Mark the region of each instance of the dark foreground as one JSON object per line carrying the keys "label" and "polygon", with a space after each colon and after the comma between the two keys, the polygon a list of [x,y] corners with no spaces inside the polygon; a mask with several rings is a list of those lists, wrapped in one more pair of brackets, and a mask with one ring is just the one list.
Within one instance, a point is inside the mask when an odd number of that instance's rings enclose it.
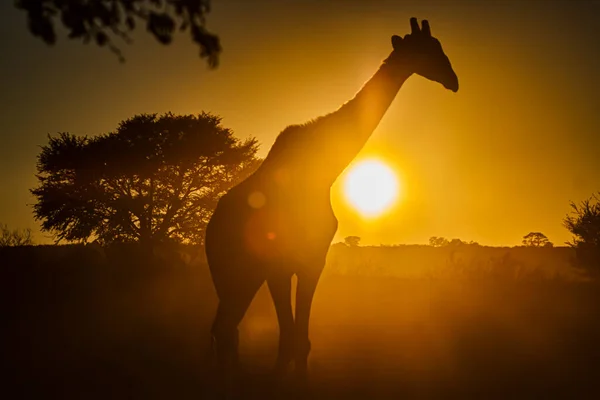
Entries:
{"label": "dark foreground", "polygon": [[[587,399],[600,398],[600,290],[591,284],[554,281],[525,282],[484,280],[442,280],[338,276],[325,276],[319,286],[313,307],[310,398],[323,399],[431,398],[436,399]],[[7,322],[2,329],[3,391],[5,399],[203,399],[211,381],[206,358],[210,324],[217,303],[206,267],[136,261],[107,263],[71,254],[56,258],[26,256],[24,252],[2,268],[2,315]],[[277,345],[277,324],[267,290],[262,288],[240,328],[242,362],[247,371],[239,389],[249,399],[290,398],[284,387],[277,394],[265,375],[274,359]],[[85,258],[86,267],[74,262]]]}

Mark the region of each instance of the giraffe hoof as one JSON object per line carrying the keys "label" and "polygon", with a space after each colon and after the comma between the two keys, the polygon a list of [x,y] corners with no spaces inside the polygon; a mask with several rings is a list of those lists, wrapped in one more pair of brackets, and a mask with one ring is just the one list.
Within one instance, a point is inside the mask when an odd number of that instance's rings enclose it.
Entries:
{"label": "giraffe hoof", "polygon": [[294,373],[293,379],[291,387],[292,392],[294,399],[308,399],[312,398],[309,385],[307,373]]}
{"label": "giraffe hoof", "polygon": [[306,369],[302,368],[298,369],[295,369],[294,372],[293,378],[294,386],[299,389],[306,388],[308,385],[308,373]]}
{"label": "giraffe hoof", "polygon": [[289,374],[290,370],[291,370],[292,358],[290,357],[291,358],[278,359],[276,363],[271,370],[271,375],[272,377],[281,379],[282,378]]}

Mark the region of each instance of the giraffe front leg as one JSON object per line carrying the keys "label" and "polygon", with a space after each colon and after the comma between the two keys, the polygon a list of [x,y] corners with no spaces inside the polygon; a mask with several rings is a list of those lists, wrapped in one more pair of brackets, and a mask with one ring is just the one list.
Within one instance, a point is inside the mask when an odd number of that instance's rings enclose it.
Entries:
{"label": "giraffe front leg", "polygon": [[[307,383],[308,363],[308,358],[311,348],[311,343],[309,339],[309,325],[310,315],[313,298],[320,276],[323,265],[321,265],[316,268],[309,271],[312,273],[304,273],[298,274],[296,301],[295,328],[295,377],[300,385],[304,385]],[[313,272],[318,270],[318,273]]]}

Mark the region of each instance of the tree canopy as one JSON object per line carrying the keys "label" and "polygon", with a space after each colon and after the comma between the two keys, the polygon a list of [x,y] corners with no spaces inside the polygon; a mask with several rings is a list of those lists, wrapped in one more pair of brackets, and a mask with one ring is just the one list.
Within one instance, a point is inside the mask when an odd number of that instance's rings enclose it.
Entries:
{"label": "tree canopy", "polygon": [[522,242],[523,246],[532,247],[552,247],[553,245],[549,240],[546,235],[540,232],[531,232],[523,237]]}
{"label": "tree canopy", "polygon": [[450,243],[447,239],[443,237],[438,237],[434,236],[429,238],[429,245],[433,247],[441,247],[446,246]]}
{"label": "tree canopy", "polygon": [[358,247],[360,244],[361,238],[357,236],[348,236],[344,238],[344,243],[346,246],[353,247]]}
{"label": "tree canopy", "polygon": [[29,32],[49,45],[53,45],[57,39],[56,24],[61,25],[68,31],[68,39],[80,39],[85,43],[92,41],[99,46],[107,46],[124,62],[124,57],[113,39],[118,38],[127,43],[131,43],[130,33],[141,24],[159,43],[170,44],[176,31],[189,32],[192,40],[199,48],[201,57],[206,59],[210,67],[216,67],[221,49],[219,38],[206,29],[206,16],[210,11],[210,0],[41,0],[15,0],[15,7],[26,12]]}
{"label": "tree canopy", "polygon": [[178,116],[168,113],[160,116],[156,114],[141,114],[121,122],[115,132],[92,137],[79,137],[65,132],[49,139],[49,143],[42,147],[37,164],[39,186],[31,190],[37,201],[34,205],[34,217],[41,222],[42,230],[54,234],[58,241],[84,241],[95,239],[102,243],[139,241],[152,243],[170,241],[186,243],[202,243],[204,229],[220,195],[253,172],[261,162],[256,156],[258,145],[255,138],[242,141],[234,137],[232,131],[222,126],[220,118],[207,113]]}

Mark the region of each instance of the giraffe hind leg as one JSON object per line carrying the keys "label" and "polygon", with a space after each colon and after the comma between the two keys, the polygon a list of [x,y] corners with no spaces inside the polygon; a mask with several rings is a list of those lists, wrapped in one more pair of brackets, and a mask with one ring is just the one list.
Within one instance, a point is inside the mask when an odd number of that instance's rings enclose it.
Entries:
{"label": "giraffe hind leg", "polygon": [[302,273],[298,275],[298,280],[296,296],[295,331],[295,355],[294,353],[295,369],[294,373],[296,379],[301,386],[306,385],[308,365],[308,357],[311,350],[311,343],[309,339],[309,324],[311,309],[313,298],[320,276],[321,271],[324,264],[317,262],[312,268],[308,268],[309,273]]}
{"label": "giraffe hind leg", "polygon": [[291,302],[291,274],[283,273],[277,273],[267,278],[268,287],[275,306],[279,328],[279,344],[277,358],[273,372],[276,378],[281,378],[286,372],[294,357],[294,320]]}

